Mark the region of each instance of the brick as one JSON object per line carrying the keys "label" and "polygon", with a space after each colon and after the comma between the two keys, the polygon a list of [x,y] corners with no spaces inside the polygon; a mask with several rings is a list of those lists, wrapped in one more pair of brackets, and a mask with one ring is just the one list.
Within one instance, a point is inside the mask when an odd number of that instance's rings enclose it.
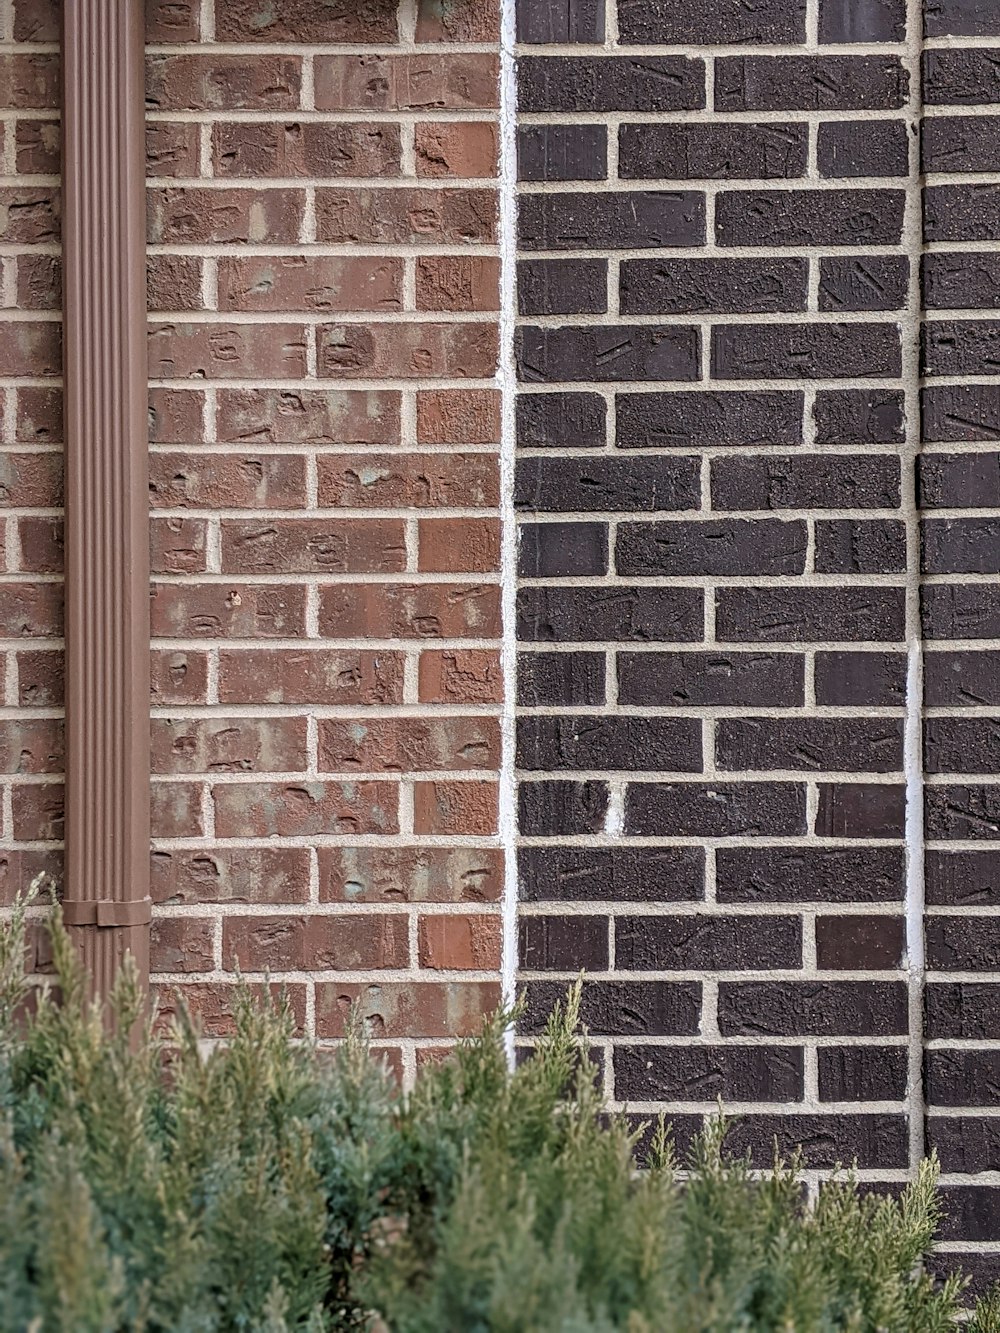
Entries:
{"label": "brick", "polygon": [[[169,1024],[177,1017],[181,1007],[193,1016],[199,1032],[210,1038],[231,1038],[236,1030],[234,1012],[242,993],[241,987],[217,982],[187,982],[160,986],[157,991],[158,1013],[165,1024]],[[292,1015],[295,1035],[304,1034],[306,1003],[305,986],[289,983],[276,984],[268,988],[261,985],[252,985],[247,987],[252,997],[259,1001],[266,993],[273,1004],[286,999]]]}
{"label": "brick", "polygon": [[824,311],[855,310],[871,311],[900,310],[906,306],[909,289],[909,260],[903,256],[840,256],[820,258],[819,308]]}
{"label": "brick", "polygon": [[738,124],[703,124],[623,124],[619,130],[619,175],[621,179],[776,179],[805,176],[808,150],[807,126],[795,123],[756,125]]}
{"label": "brick", "polygon": [[954,253],[935,253],[923,256],[921,263],[921,287],[923,303],[928,308],[962,309],[993,309],[1000,300],[1000,256],[989,252],[962,251]]}
{"label": "brick", "polygon": [[290,111],[298,107],[301,85],[301,62],[299,57],[288,55],[232,55],[213,50],[210,54],[146,54],[146,106],[155,111],[253,110]]}
{"label": "brick", "polygon": [[696,589],[617,586],[610,588],[556,587],[519,589],[517,599],[518,637],[523,641],[546,642],[586,642],[608,640],[667,642],[693,642],[701,638],[703,626],[702,592]]}
{"label": "brick", "polygon": [[815,526],[815,554],[814,565],[817,572],[850,574],[867,573],[905,573],[907,540],[905,525],[902,521],[876,520],[870,521],[846,519],[817,522]]}
{"label": "brick", "polygon": [[345,110],[452,110],[496,107],[498,98],[498,61],[495,53],[429,52],[409,55],[353,52],[339,55],[318,55],[314,59],[315,104],[318,110],[340,111]]}
{"label": "brick", "polygon": [[15,424],[15,436],[18,441],[41,443],[57,441],[63,439],[62,420],[62,400],[61,389],[49,387],[20,387],[18,391],[18,418]]}
{"label": "brick", "polygon": [[688,847],[523,847],[517,852],[521,901],[646,902],[694,901],[703,898],[704,855],[700,848]]}
{"label": "brick", "polygon": [[225,257],[218,260],[218,302],[220,310],[249,312],[334,311],[391,311],[401,308],[402,263],[397,259],[359,259],[343,256],[297,254],[281,256]]}
{"label": "brick", "polygon": [[600,395],[585,393],[548,393],[527,395],[522,393],[518,395],[516,403],[517,446],[529,448],[596,448],[604,444],[606,436],[606,402]]}
{"label": "brick", "polygon": [[[712,259],[626,260],[621,264],[621,309],[627,314],[760,313],[805,310],[808,265],[804,260],[795,258],[761,259]],[[748,397],[748,408],[756,400]]]}
{"label": "brick", "polygon": [[[418,122],[415,126],[416,176],[424,178],[483,178],[497,175],[497,127],[491,122]],[[376,172],[351,172],[352,175],[372,174]]]}
{"label": "brick", "polygon": [[157,849],[151,855],[152,895],[154,902],[171,904],[233,902],[262,903],[305,903],[309,897],[309,850],[285,847],[281,848],[216,848],[187,851]]}
{"label": "brick", "polygon": [[60,61],[57,53],[15,52],[0,54],[0,86],[5,89],[4,99],[6,106],[14,110],[29,109],[57,109],[60,104]]}
{"label": "brick", "polygon": [[988,705],[1000,701],[1000,653],[985,651],[930,651],[925,654],[925,703],[930,706],[965,706]]}
{"label": "brick", "polygon": [[697,509],[700,503],[700,472],[696,459],[685,457],[648,458],[584,458],[535,457],[519,461],[516,468],[514,502],[516,506],[538,512],[652,512],[670,510]]}
{"label": "brick", "polygon": [[713,460],[711,482],[712,507],[717,510],[834,509],[897,508],[900,503],[900,466],[896,458],[858,455],[810,455],[790,456],[768,455]]}
{"label": "brick", "polygon": [[[571,259],[567,260],[526,260],[517,264],[518,312],[523,315],[578,314],[603,313],[607,310],[607,260]],[[573,395],[563,395],[569,402],[573,403]],[[568,431],[571,424],[563,422],[563,429]],[[530,404],[532,400],[519,399],[518,408],[523,401]],[[603,414],[603,400],[598,400]]]}
{"label": "brick", "polygon": [[501,951],[500,924],[496,916],[474,915],[435,915],[423,915],[418,922],[418,957],[420,966],[434,970],[460,970],[495,971],[499,968]]}
{"label": "brick", "polygon": [[615,556],[616,569],[621,575],[717,576],[751,574],[771,575],[802,573],[804,568],[807,533],[803,521],[724,519],[701,519],[689,521],[675,520],[666,522],[622,523],[618,526]]}
{"label": "brick", "polygon": [[352,122],[337,124],[318,122],[239,122],[217,122],[212,129],[212,157],[214,174],[218,177],[255,179],[301,177],[322,180],[343,177],[393,177],[400,174],[400,143],[398,126]]}
{"label": "brick", "polygon": [[64,834],[64,791],[62,783],[27,784],[19,783],[13,785],[11,795],[11,821],[10,828],[15,841],[62,841]]}
{"label": "brick", "polygon": [[150,968],[153,973],[195,973],[212,971],[214,967],[214,945],[215,923],[210,917],[199,918],[183,917],[154,917],[150,932]]}
{"label": "brick", "polygon": [[481,981],[407,982],[352,983],[316,982],[316,1035],[323,1039],[343,1037],[355,1008],[366,1031],[383,1038],[419,1036],[459,1039],[478,1035],[485,1020],[500,1004],[499,983]]}
{"label": "brick", "polygon": [[428,519],[420,519],[418,536],[419,548],[418,568],[424,572],[453,572],[476,573],[492,572],[499,568],[500,550],[500,534],[498,521],[493,519]]}
{"label": "brick", "polygon": [[995,983],[984,982],[954,982],[944,983],[932,981],[927,987],[925,999],[925,1031],[928,1039],[995,1040],[1000,1036],[1000,1009],[997,1005],[998,993]]}
{"label": "brick", "polygon": [[783,44],[802,43],[805,39],[805,0],[767,0],[750,8],[740,0],[718,0],[708,11],[694,10],[682,0],[619,0],[619,27],[621,40],[626,43],[692,43],[715,44],[756,43]]}
{"label": "brick", "polygon": [[803,403],[801,392],[792,391],[763,391],[689,392],[681,391],[668,394],[622,394],[617,397],[616,442],[620,448],[677,447],[689,449],[721,445],[766,445],[791,446],[801,443]]}
{"label": "brick", "polygon": [[923,119],[921,130],[921,165],[924,172],[996,172],[1000,163],[1000,116],[936,116]]}
{"label": "brick", "polygon": [[358,5],[331,5],[321,0],[301,0],[293,8],[279,11],[275,9],[260,10],[253,0],[232,0],[216,18],[216,39],[225,42],[326,42],[343,44],[382,42],[391,43],[397,40],[396,11],[386,0],[364,0]]}
{"label": "brick", "polygon": [[637,1101],[685,1101],[711,1103],[723,1098],[732,1101],[794,1102],[801,1100],[803,1084],[803,1058],[801,1050],[796,1048],[700,1047],[625,1046],[614,1050],[615,1093],[617,1097]]}
{"label": "brick", "polygon": [[[997,1122],[992,1116],[931,1116],[927,1123],[929,1144],[938,1155],[943,1170],[950,1172],[971,1173],[994,1170],[997,1159]],[[959,1052],[959,1058],[956,1062],[960,1069],[964,1062]],[[968,1052],[973,1061],[979,1053]],[[967,1266],[963,1261],[963,1271],[967,1271]]]}
{"label": "brick", "polygon": [[696,720],[669,718],[598,717],[584,716],[521,717],[517,725],[517,763],[521,769],[554,771],[577,770],[700,772],[702,767],[701,726]]}
{"label": "brick", "polygon": [[926,773],[981,773],[988,774],[997,772],[1000,759],[1000,736],[995,718],[937,718],[924,723],[924,764]]}
{"label": "brick", "polygon": [[418,693],[420,702],[451,704],[500,704],[503,696],[503,677],[499,652],[495,650],[466,649],[455,651],[426,650],[420,654],[418,673]]}
{"label": "brick", "polygon": [[154,706],[168,706],[174,704],[194,704],[207,702],[208,680],[208,654],[202,651],[165,649],[153,651],[151,655],[151,701]]}
{"label": "brick", "polygon": [[844,719],[719,719],[716,730],[716,764],[724,770],[775,770],[893,772],[901,770],[903,759],[903,723],[890,719]]}
{"label": "brick", "polygon": [[923,51],[923,100],[928,105],[979,105],[1000,103],[1000,64],[993,49],[962,48]]}
{"label": "brick", "polygon": [[608,568],[608,531],[606,523],[569,523],[557,522],[540,524],[522,524],[519,529],[520,539],[518,558],[518,572],[522,577],[551,578],[566,576],[599,575],[606,573]]}
{"label": "brick", "polygon": [[183,582],[154,584],[151,601],[151,629],[154,637],[171,638],[245,639],[299,637],[305,634],[305,589],[300,586],[251,584],[232,586],[228,584]]}
{"label": "brick", "polygon": [[148,176],[161,177],[189,178],[199,176],[199,143],[198,126],[193,123],[158,122],[147,123],[145,140],[146,148],[146,170]]}
{"label": "brick", "polygon": [[846,970],[851,971],[894,970],[903,966],[905,943],[904,918],[897,916],[820,916],[816,918],[816,947],[817,967],[822,970]]}
{"label": "brick", "polygon": [[605,655],[600,652],[544,652],[540,653],[519,653],[517,661],[517,700],[520,707],[601,704],[605,703]]}
{"label": "brick", "polygon": [[549,0],[545,3],[537,3],[533,0],[521,0],[517,7],[517,40],[524,43],[598,43],[604,40],[604,9],[598,0],[572,0],[568,5],[561,0]]}
{"label": "brick", "polygon": [[802,959],[801,920],[794,916],[720,916],[704,914],[677,916],[620,916],[615,918],[615,947],[616,967],[626,970],[688,971],[701,969],[731,971],[800,967]]}
{"label": "brick", "polygon": [[996,1091],[1000,1083],[1000,1059],[995,1051],[967,1050],[937,1050],[927,1053],[926,1084],[928,1100],[934,1105],[945,1107],[992,1106],[995,1102]]}
{"label": "brick", "polygon": [[518,179],[522,181],[559,181],[604,180],[607,175],[607,128],[602,125],[532,125],[519,127],[517,141]]}
{"label": "brick", "polygon": [[567,192],[522,195],[518,215],[519,244],[527,251],[592,249],[609,250],[662,247],[689,247],[703,245],[705,237],[705,209],[703,193],[692,191],[608,191],[600,194]]}
{"label": "brick", "polygon": [[1000,592],[989,584],[970,584],[941,584],[928,586],[921,590],[922,631],[925,638],[931,640],[947,638],[997,638],[1000,624]]}
{"label": "brick", "polygon": [[248,244],[273,243],[294,244],[299,238],[304,207],[304,191],[286,188],[263,189],[211,189],[186,187],[157,187],[147,189],[147,238],[150,243],[169,244],[238,243]]}
{"label": "brick", "polygon": [[40,874],[44,873],[58,880],[62,873],[62,857],[58,850],[45,848],[41,849],[6,850],[0,853],[0,902],[5,906],[12,906],[18,894]]}
{"label": "brick", "polygon": [[359,902],[388,903],[411,902],[477,903],[497,902],[501,896],[503,872],[502,853],[496,848],[390,847],[343,846],[317,848],[320,902]]}
{"label": "brick", "polygon": [[499,309],[499,260],[489,257],[484,258],[460,256],[426,256],[416,260],[416,292],[417,308],[423,310],[468,311],[489,311]]}
{"label": "brick", "polygon": [[196,0],[146,0],[146,41],[179,43],[186,41],[197,41],[200,35],[200,11]]}
{"label": "brick", "polygon": [[313,445],[334,444],[347,447],[396,445],[399,434],[399,395],[391,391],[299,390],[224,388],[218,392],[218,428],[220,441],[238,443],[308,443]]}
{"label": "brick", "polygon": [[318,372],[320,378],[403,378],[417,375],[421,378],[484,378],[494,375],[497,357],[497,332],[493,323],[422,323],[324,325],[317,330]]}
{"label": "brick", "polygon": [[861,1036],[873,1039],[907,1034],[907,998],[905,982],[827,981],[792,981],[734,982],[724,981],[719,986],[719,1030],[725,1036]]}
{"label": "brick", "polygon": [[58,122],[42,120],[17,120],[15,128],[15,162],[18,175],[47,174],[58,174],[60,170],[60,136]]}
{"label": "brick", "polygon": [[55,376],[61,374],[61,344],[60,327],[56,323],[24,320],[0,323],[0,362],[7,376]]}
{"label": "brick", "polygon": [[16,521],[17,536],[20,549],[19,569],[34,573],[59,573],[63,571],[64,559],[63,526],[61,519],[52,519],[40,517],[23,517]]}
{"label": "brick", "polygon": [[396,915],[366,916],[352,914],[348,916],[228,916],[223,923],[222,956],[227,969],[254,972],[378,969],[406,967],[408,962],[407,919]]}
{"label": "brick", "polygon": [[294,771],[304,767],[306,760],[306,731],[304,719],[284,718],[260,719],[241,718],[174,721],[166,718],[153,718],[151,725],[151,769],[158,774],[274,772]]}
{"label": "brick", "polygon": [[[46,185],[0,187],[0,242],[16,245],[35,245],[56,242],[60,239],[61,204],[58,188]],[[20,372],[8,371],[8,373],[38,373],[34,372]]]}
{"label": "brick", "polygon": [[838,390],[819,390],[816,395],[813,415],[815,424],[817,444],[848,444],[852,443],[893,444],[902,443],[904,436],[904,410],[903,393],[895,390],[842,389]]}
{"label": "brick", "polygon": [[909,143],[906,123],[902,120],[870,120],[822,123],[818,128],[817,157],[820,175],[826,178],[904,177],[908,174]]}
{"label": "brick", "polygon": [[898,838],[903,836],[905,820],[905,787],[896,784],[854,783],[821,783],[819,787],[819,800],[816,818],[816,830],[819,836],[861,838]]}
{"label": "brick", "polygon": [[[695,380],[699,375],[700,340],[698,329],[685,326],[616,326],[607,329],[599,326],[521,327],[517,334],[517,356],[519,377],[526,382],[616,382],[638,380],[673,381]],[[528,196],[548,199],[558,196]]]}
{"label": "brick", "polygon": [[404,526],[401,520],[375,519],[319,519],[292,517],[279,519],[223,520],[221,526],[222,550],[222,571],[234,573],[321,573],[328,574],[402,571],[406,566]]}
{"label": "brick", "polygon": [[571,112],[576,114],[641,111],[665,112],[702,109],[705,105],[705,67],[703,61],[682,56],[589,56],[585,55],[533,56],[527,55],[518,61],[519,106],[522,112]]}
{"label": "brick", "polygon": [[[698,1028],[701,986],[696,982],[630,981],[607,981],[587,980],[583,983],[581,999],[581,1023],[592,1036],[623,1036],[696,1035]],[[532,981],[525,988],[526,1004],[524,1027],[526,1033],[541,1032],[554,1004],[565,998],[566,982]]]}
{"label": "brick", "polygon": [[627,833],[644,836],[703,837],[762,836],[794,836],[805,832],[805,788],[798,784],[777,782],[763,783],[649,783],[633,782],[626,788],[625,827]]}
{"label": "brick", "polygon": [[924,238],[927,242],[994,240],[1000,238],[1000,187],[988,184],[930,185],[924,189]]}
{"label": "brick", "polygon": [[45,453],[20,453],[6,452],[0,455],[0,498],[6,508],[48,508],[61,506],[63,500],[63,467],[60,455]]}
{"label": "brick", "polygon": [[255,649],[219,651],[219,698],[222,703],[326,703],[348,705],[402,703],[402,663],[398,654],[370,651],[335,651],[320,649]]}
{"label": "brick", "polygon": [[151,790],[150,831],[153,838],[169,838],[202,837],[205,833],[201,783],[165,782],[153,782]]}
{"label": "brick", "polygon": [[849,848],[809,846],[789,847],[720,848],[717,852],[717,894],[720,902],[802,903],[881,902],[902,901],[905,893],[905,868],[902,848],[888,847]]}
{"label": "brick", "polygon": [[970,375],[991,373],[997,361],[995,324],[990,320],[929,321],[922,326],[922,360],[924,373],[930,375]]}
{"label": "brick", "polygon": [[216,451],[203,454],[178,453],[156,450],[150,454],[150,487],[151,505],[157,509],[261,508],[291,510],[305,504],[306,476],[304,459],[290,455],[260,454],[222,454]]}
{"label": "brick", "polygon": [[13,7],[13,37],[16,42],[58,42],[60,35],[60,13],[56,0],[15,0]]}
{"label": "brick", "polygon": [[435,719],[359,717],[355,719],[328,718],[320,720],[318,762],[321,771],[334,773],[353,772],[421,772],[439,770],[494,769],[499,765],[499,727],[494,719],[482,717]]}
{"label": "brick", "polygon": [[495,239],[496,219],[496,192],[490,188],[451,190],[417,187],[401,189],[340,189],[320,187],[316,190],[317,240],[341,244],[353,242],[436,246],[491,242]]}
{"label": "brick", "polygon": [[988,1185],[949,1185],[940,1190],[944,1214],[940,1231],[941,1239],[952,1241],[962,1239],[977,1241],[991,1241],[1000,1239],[1000,1227],[998,1223],[998,1199],[996,1189]]}
{"label": "brick", "polygon": [[202,261],[198,257],[171,255],[156,255],[147,257],[146,268],[147,294],[147,309],[151,311],[188,311],[200,309],[202,300]]}
{"label": "brick", "polygon": [[853,323],[789,324],[760,326],[738,325],[716,325],[712,332],[712,375],[719,379],[752,379],[897,377],[901,372],[901,352],[898,328],[893,324]]}
{"label": "brick", "polygon": [[385,834],[398,832],[397,811],[398,791],[396,783],[367,781],[344,783],[303,780],[299,783],[214,784],[212,789],[216,834],[220,837],[273,837],[323,834],[328,835]]}
{"label": "brick", "polygon": [[319,628],[323,636],[367,639],[386,638],[496,638],[500,632],[499,591],[496,586],[487,584],[433,583],[403,584],[332,585],[320,589]]}
{"label": "brick", "polygon": [[188,441],[199,436],[203,428],[205,404],[205,395],[203,391],[162,387],[149,389],[148,412],[150,443],[170,443],[180,441]]}
{"label": "brick", "polygon": [[922,437],[926,441],[953,442],[1000,441],[1000,386],[989,384],[931,386],[924,389],[921,394]]}
{"label": "brick", "polygon": [[716,60],[715,107],[716,111],[791,110],[886,110],[900,108],[905,104],[908,88],[908,76],[898,55],[885,53],[877,55],[851,55],[729,56]]}
{"label": "brick", "polygon": [[451,507],[495,507],[499,500],[497,456],[488,453],[456,454],[367,454],[327,454],[318,459],[318,502],[321,507],[340,508],[396,508],[417,509]]}
{"label": "brick", "polygon": [[521,835],[527,837],[538,837],[594,833],[602,831],[607,810],[608,794],[606,784],[596,781],[549,781],[520,782],[518,790],[518,825]]}
{"label": "brick", "polygon": [[417,441],[421,444],[460,444],[464,445],[498,443],[500,438],[500,395],[496,389],[434,389],[417,391]]}
{"label": "brick", "polygon": [[758,1170],[771,1170],[776,1153],[786,1161],[800,1148],[804,1164],[814,1169],[837,1171],[844,1161],[857,1162],[859,1167],[906,1168],[909,1158],[908,1122],[903,1114],[797,1115],[784,1113],[741,1118],[727,1136],[726,1149],[735,1155],[746,1155]]}
{"label": "brick", "polygon": [[720,589],[717,594],[717,633],[720,640],[734,642],[821,642],[825,640],[860,641],[897,641],[903,638],[904,613],[902,589],[893,587],[863,587],[788,589],[775,587],[766,589],[734,588]]}
{"label": "brick", "polygon": [[927,903],[932,906],[993,906],[1000,903],[1000,852],[985,849],[973,851],[928,850],[925,854],[925,884]]}
{"label": "brick", "polygon": [[1000,927],[995,918],[979,916],[945,916],[936,915],[926,918],[925,929],[928,968],[938,971],[978,972],[991,970],[996,957],[1000,933]]}
{"label": "brick", "polygon": [[694,707],[796,706],[803,703],[803,660],[798,654],[730,653],[709,651],[621,653],[617,655],[619,702],[632,705]]}
{"label": "brick", "polygon": [[519,922],[518,943],[519,966],[524,972],[553,971],[606,970],[609,959],[609,919],[605,916],[584,916],[576,914],[568,916],[522,916]]}
{"label": "brick", "polygon": [[821,1047],[818,1052],[819,1098],[825,1102],[903,1101],[907,1088],[908,1054],[906,1048],[880,1044],[878,1049],[854,1046]]}
{"label": "brick", "polygon": [[822,43],[863,42],[900,42],[906,39],[906,11],[905,0],[820,0],[819,37]]}
{"label": "brick", "polygon": [[924,7],[924,31],[926,37],[953,36],[1000,36],[1000,18],[988,0],[926,0]]}
{"label": "brick", "polygon": [[0,634],[13,638],[42,638],[62,634],[63,625],[61,585],[54,583],[35,583],[19,582],[15,584],[0,585]]}
{"label": "brick", "polygon": [[0,722],[0,773],[16,775],[61,774],[64,761],[63,724],[55,719],[14,718]]}
{"label": "brick", "polygon": [[495,784],[483,781],[467,782],[451,780],[415,782],[413,786],[414,834],[450,836],[457,835],[485,836],[495,833],[497,821],[497,789]]}
{"label": "brick", "polygon": [[418,0],[417,11],[416,39],[418,43],[454,42],[487,43],[497,44],[499,38],[499,17],[493,5],[486,0],[473,0],[460,6],[443,6],[436,0]]}
{"label": "brick", "polygon": [[970,518],[966,519],[925,519],[921,525],[921,568],[926,573],[1000,573],[1000,547],[997,542],[1000,535],[1000,519]]}
{"label": "brick", "polygon": [[901,241],[905,195],[901,190],[861,188],[855,189],[740,191],[720,191],[716,204],[716,240],[722,246],[781,246],[785,247],[898,245]]}

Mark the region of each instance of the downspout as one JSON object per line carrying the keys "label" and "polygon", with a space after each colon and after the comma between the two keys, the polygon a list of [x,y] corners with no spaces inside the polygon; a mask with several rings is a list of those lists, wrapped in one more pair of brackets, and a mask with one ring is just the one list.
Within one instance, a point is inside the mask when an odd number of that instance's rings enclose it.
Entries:
{"label": "downspout", "polygon": [[145,254],[144,11],[142,0],[65,0],[63,36],[63,209],[66,520],[66,853],[64,917],[81,952],[94,996],[107,995],[127,953],[132,953],[145,985],[149,969],[149,600]]}

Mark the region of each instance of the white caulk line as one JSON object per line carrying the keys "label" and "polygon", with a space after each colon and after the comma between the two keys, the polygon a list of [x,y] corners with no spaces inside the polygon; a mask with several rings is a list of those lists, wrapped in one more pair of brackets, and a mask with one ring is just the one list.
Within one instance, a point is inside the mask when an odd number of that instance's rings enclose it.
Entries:
{"label": "white caulk line", "polygon": [[[501,396],[501,423],[500,468],[502,663],[504,686],[501,720],[501,755],[498,808],[498,831],[504,854],[501,984],[504,1005],[512,1005],[516,997],[518,884],[516,858],[517,825],[515,760],[517,527],[514,506],[516,368],[514,346],[516,287],[516,106],[517,98],[515,52],[516,35],[515,0],[501,0],[499,131],[499,234],[500,276],[499,351],[497,383]],[[508,1060],[513,1068],[515,1035],[512,1027],[504,1034]]]}

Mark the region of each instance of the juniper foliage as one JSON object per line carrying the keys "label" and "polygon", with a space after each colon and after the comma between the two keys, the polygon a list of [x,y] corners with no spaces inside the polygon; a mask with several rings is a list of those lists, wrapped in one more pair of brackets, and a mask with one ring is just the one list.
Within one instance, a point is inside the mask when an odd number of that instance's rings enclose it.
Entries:
{"label": "juniper foliage", "polygon": [[[166,1036],[156,1037],[134,977],[127,970],[114,997],[111,1031],[86,999],[83,978],[56,911],[48,922],[60,996],[29,996],[24,974],[25,904],[0,929],[0,1328],[5,1333],[311,1333],[357,1329],[418,1333],[931,1333],[960,1328],[962,1279],[936,1286],[920,1270],[937,1225],[936,1167],[930,1162],[900,1200],[864,1195],[848,1175],[824,1189],[814,1207],[805,1206],[794,1160],[759,1178],[745,1161],[727,1159],[721,1120],[706,1129],[679,1170],[663,1125],[641,1137],[622,1118],[605,1115],[590,1061],[580,1052],[577,993],[554,1013],[534,1056],[511,1075],[505,1062],[503,1013],[450,1060],[425,1072],[405,1099],[356,1033],[331,1058],[296,1039],[288,1007],[239,997],[232,1041],[208,1049],[183,1013]],[[1000,1300],[981,1302],[966,1333],[1000,1333]]]}

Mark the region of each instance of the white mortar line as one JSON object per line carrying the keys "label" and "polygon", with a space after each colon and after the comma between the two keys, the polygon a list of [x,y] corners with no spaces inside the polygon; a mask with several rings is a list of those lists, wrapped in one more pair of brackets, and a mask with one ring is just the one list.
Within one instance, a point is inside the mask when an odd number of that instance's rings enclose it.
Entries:
{"label": "white mortar line", "polygon": [[[514,352],[516,308],[516,104],[517,96],[515,55],[516,33],[515,0],[501,0],[498,197],[499,214],[498,233],[500,264],[499,356],[496,382],[501,394],[501,425],[500,468],[502,663],[504,690],[501,717],[501,758],[499,778],[498,831],[504,854],[501,981],[503,1004],[511,1005],[516,996],[517,960],[516,769],[515,764],[517,523],[514,505],[516,367]],[[510,1027],[504,1036],[509,1064],[514,1067],[514,1027]]]}

